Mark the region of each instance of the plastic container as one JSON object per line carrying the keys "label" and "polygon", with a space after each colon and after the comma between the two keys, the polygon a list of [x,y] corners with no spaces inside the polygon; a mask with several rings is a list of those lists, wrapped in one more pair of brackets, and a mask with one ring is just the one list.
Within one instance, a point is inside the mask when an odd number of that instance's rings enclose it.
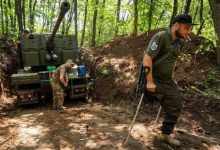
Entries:
{"label": "plastic container", "polygon": [[86,75],[86,70],[85,65],[79,65],[77,68],[78,72],[78,76],[81,77],[85,77]]}

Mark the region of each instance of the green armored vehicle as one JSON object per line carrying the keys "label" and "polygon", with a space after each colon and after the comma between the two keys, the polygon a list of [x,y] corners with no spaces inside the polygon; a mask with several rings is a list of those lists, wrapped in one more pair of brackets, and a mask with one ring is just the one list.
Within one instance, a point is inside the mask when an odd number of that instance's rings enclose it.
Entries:
{"label": "green armored vehicle", "polygon": [[[67,59],[73,59],[77,64],[81,63],[76,60],[80,60],[78,54],[78,46],[77,48],[74,38],[76,37],[73,35],[68,35],[56,34],[56,33],[63,18],[70,7],[70,4],[67,2],[63,2],[61,6],[61,10],[59,16],[52,33],[51,34],[37,33],[33,33],[28,36],[21,36],[21,44],[22,60],[24,65],[24,69],[11,76],[11,83],[15,86],[17,98],[17,103],[18,105],[38,103],[44,101],[47,97],[52,95],[52,91],[49,80],[52,74],[54,69],[60,65],[66,62]],[[78,76],[78,72],[76,67],[69,70],[69,85],[67,89],[65,89],[65,95],[72,99],[77,98],[84,98],[88,96],[87,85],[89,77],[90,75],[86,74],[82,76]]]}

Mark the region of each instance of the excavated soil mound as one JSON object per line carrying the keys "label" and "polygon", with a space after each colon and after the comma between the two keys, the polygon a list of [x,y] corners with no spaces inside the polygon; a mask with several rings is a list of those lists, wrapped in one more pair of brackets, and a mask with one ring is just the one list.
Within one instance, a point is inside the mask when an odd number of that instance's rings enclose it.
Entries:
{"label": "excavated soil mound", "polygon": [[[16,44],[10,39],[5,38],[7,37],[0,37],[0,78],[1,88],[0,92],[1,94],[1,98],[5,96],[9,96],[10,94],[11,89],[10,84],[10,76],[17,71],[17,63],[18,65],[17,57],[17,53]],[[3,101],[4,100],[0,99],[0,105],[2,105]]]}
{"label": "excavated soil mound", "polygon": [[[96,48],[90,49],[84,49],[83,54],[86,59],[85,64],[87,65],[91,75],[94,79],[96,88],[95,89],[96,99],[103,100],[109,102],[119,99],[128,100],[132,98],[137,80],[138,76],[138,72],[143,58],[143,54],[145,50],[153,35],[159,31],[164,29],[160,29],[149,32],[141,34],[137,36],[128,35],[115,38],[100,46]],[[207,77],[205,76],[201,76],[200,72],[202,69],[206,70],[210,67],[214,67],[217,59],[213,59],[213,52],[207,49],[214,49],[213,43],[205,38],[194,35],[190,35],[190,39],[182,51],[181,59],[179,59],[177,64],[178,68],[176,72],[176,80],[183,83],[187,80],[187,82],[193,82],[202,79]],[[109,71],[107,75],[102,73],[104,69]],[[197,73],[199,75],[193,75]],[[190,74],[192,74],[192,78]]]}

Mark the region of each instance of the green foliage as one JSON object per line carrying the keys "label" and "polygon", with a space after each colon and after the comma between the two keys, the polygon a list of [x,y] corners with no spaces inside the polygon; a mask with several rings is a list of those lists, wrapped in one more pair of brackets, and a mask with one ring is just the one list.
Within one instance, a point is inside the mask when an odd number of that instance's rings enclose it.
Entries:
{"label": "green foliage", "polygon": [[178,58],[178,60],[182,61],[183,62],[190,62],[192,58],[192,55],[191,54],[187,54],[181,53]]}
{"label": "green foliage", "polygon": [[199,81],[194,82],[193,85],[190,85],[184,87],[189,91],[194,92],[195,92],[204,96],[207,97],[214,99],[220,100],[220,70],[213,69],[209,71],[207,75],[207,80]]}
{"label": "green foliage", "polygon": [[211,53],[215,53],[215,48],[214,44],[211,40],[207,39],[203,39],[202,44],[199,45],[195,51],[195,54],[198,55],[206,55],[207,53],[207,55]]}
{"label": "green foliage", "polygon": [[220,72],[217,70],[211,70],[208,74],[208,81],[212,83],[219,83],[220,81]]}
{"label": "green foliage", "polygon": [[[98,9],[98,14],[96,26],[97,26],[96,35],[96,43],[99,45],[109,40],[115,36],[115,32],[118,27],[118,36],[127,34],[131,34],[133,32],[134,18],[134,5],[132,0],[121,1],[120,14],[119,22],[116,21],[117,5],[117,0],[105,0],[105,5],[103,4],[104,0],[99,0],[99,3],[96,7],[95,0],[88,0],[88,10],[86,26],[85,42],[85,46],[89,46],[91,41],[93,16],[95,7]],[[25,13],[25,28],[33,28],[33,32],[51,32],[60,10],[59,7],[62,1],[58,0],[43,0],[41,1],[37,0],[35,11],[30,11],[29,4],[31,1],[24,1]],[[152,23],[152,30],[160,28],[167,28],[169,24],[173,9],[173,0],[154,0],[154,5]],[[15,11],[15,1],[10,0],[11,4],[11,9],[8,5],[8,3],[4,4],[0,8],[0,32],[5,35],[6,25],[5,23],[8,17],[9,23],[8,29],[9,33],[6,35],[13,37],[17,36],[18,32],[18,23],[17,19],[11,21],[10,14],[14,19],[16,18]],[[215,32],[208,0],[204,0],[203,17],[205,23],[201,33],[201,35],[213,41],[215,40]],[[148,18],[150,6],[150,0],[138,0],[138,32],[144,32],[148,31]],[[78,36],[79,42],[81,41],[83,22],[84,24],[85,6],[86,0],[78,0],[78,4],[77,8],[78,14]],[[193,16],[194,22],[199,23],[199,25],[193,28],[193,32],[196,33],[200,27],[200,17],[199,15],[200,1],[196,0],[193,0],[191,4],[190,10],[190,14]],[[70,11],[69,11],[60,27],[59,32],[66,29],[66,25],[70,18]],[[183,13],[185,7],[186,1],[178,1],[178,14]],[[74,34],[74,16],[73,15],[68,34]],[[34,14],[34,25],[30,24],[30,16]],[[69,0],[72,9],[73,8],[74,0]],[[180,59],[187,59],[188,61],[188,56],[184,56]],[[17,21],[14,23],[17,25],[12,25],[13,21]],[[32,7],[33,7],[34,0],[32,0]]]}

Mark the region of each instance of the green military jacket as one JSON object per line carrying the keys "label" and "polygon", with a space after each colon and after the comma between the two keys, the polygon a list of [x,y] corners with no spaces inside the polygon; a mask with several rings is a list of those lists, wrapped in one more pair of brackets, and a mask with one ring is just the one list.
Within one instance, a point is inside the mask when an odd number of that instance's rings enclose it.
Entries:
{"label": "green military jacket", "polygon": [[152,69],[153,78],[155,78],[163,80],[172,79],[173,71],[174,73],[175,64],[176,60],[179,55],[184,43],[182,39],[177,39],[173,41],[172,38],[171,33],[171,29],[167,29],[169,30],[159,32],[154,35],[151,40],[145,52],[145,54],[147,54],[152,57],[153,60]]}

